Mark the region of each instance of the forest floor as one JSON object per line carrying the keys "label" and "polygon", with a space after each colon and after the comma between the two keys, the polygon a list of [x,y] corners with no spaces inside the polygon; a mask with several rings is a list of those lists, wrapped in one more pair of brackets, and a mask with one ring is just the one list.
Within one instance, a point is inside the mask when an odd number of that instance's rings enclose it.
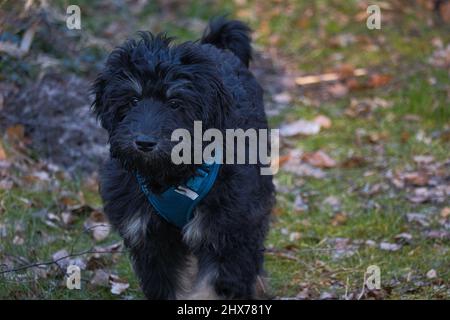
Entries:
{"label": "forest floor", "polygon": [[[253,29],[255,56],[251,69],[265,89],[265,104],[271,127],[280,128],[281,138],[280,172],[276,175],[277,201],[270,233],[266,243],[266,267],[272,294],[279,299],[450,299],[450,79],[450,22],[438,21],[430,10],[412,1],[381,1],[382,23],[380,31],[366,28],[368,1],[210,1],[208,6],[201,1],[114,1],[69,1],[82,7],[82,30],[67,30],[63,19],[68,1],[58,0],[35,16],[16,4],[9,4],[10,16],[5,29],[0,31],[0,41],[19,43],[22,35],[34,27],[35,31],[30,51],[23,57],[2,53],[0,61],[0,268],[0,299],[139,299],[143,297],[120,239],[106,224],[97,190],[97,170],[103,157],[107,156],[106,137],[90,112],[89,86],[109,51],[138,30],[164,31],[181,41],[197,39],[211,16],[226,12],[249,23]],[[65,269],[72,262],[83,268],[81,290],[68,290],[65,285]],[[370,265],[380,269],[381,288],[370,290],[364,283]]]}

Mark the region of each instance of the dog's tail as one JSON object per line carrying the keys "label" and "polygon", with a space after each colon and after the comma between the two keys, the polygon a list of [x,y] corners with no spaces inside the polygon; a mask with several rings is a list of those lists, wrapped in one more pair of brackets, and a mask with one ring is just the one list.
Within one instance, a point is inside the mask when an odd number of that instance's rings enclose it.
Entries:
{"label": "dog's tail", "polygon": [[228,20],[223,16],[211,20],[201,39],[201,44],[209,43],[221,49],[227,49],[231,51],[248,67],[252,54],[250,34],[251,30],[247,25],[240,21],[236,20]]}

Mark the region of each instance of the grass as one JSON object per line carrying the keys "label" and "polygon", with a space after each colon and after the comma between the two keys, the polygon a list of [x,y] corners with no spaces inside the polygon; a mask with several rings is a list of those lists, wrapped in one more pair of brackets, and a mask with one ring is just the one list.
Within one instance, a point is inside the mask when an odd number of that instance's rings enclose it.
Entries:
{"label": "grass", "polygon": [[[362,290],[365,270],[372,264],[381,267],[382,291],[363,296],[390,299],[448,299],[450,295],[448,267],[450,263],[448,240],[426,238],[423,232],[441,228],[439,213],[448,203],[413,204],[407,198],[408,190],[395,188],[387,182],[386,172],[417,168],[412,158],[417,155],[432,155],[436,161],[448,161],[449,139],[445,134],[426,140],[415,139],[418,131],[427,137],[448,129],[450,120],[448,70],[433,67],[426,63],[434,49],[429,40],[438,37],[447,45],[450,40],[449,32],[442,28],[431,27],[426,23],[428,13],[412,5],[396,13],[394,9],[387,10],[385,23],[380,31],[370,31],[355,17],[361,12],[360,1],[321,0],[312,2],[296,1],[257,2],[249,1],[236,4],[219,1],[208,7],[198,0],[174,10],[177,17],[194,17],[204,20],[225,10],[250,22],[255,32],[257,46],[262,50],[272,48],[302,73],[318,74],[335,68],[340,61],[361,68],[386,72],[393,76],[392,82],[386,86],[353,92],[342,98],[313,97],[320,101],[319,107],[294,101],[291,107],[269,120],[273,127],[298,118],[312,119],[319,114],[329,116],[333,126],[317,135],[291,141],[295,147],[305,151],[324,150],[340,164],[353,154],[368,160],[363,166],[352,168],[338,167],[326,170],[326,178],[297,177],[283,170],[275,177],[279,185],[289,188],[290,192],[277,194],[278,202],[267,244],[266,265],[273,293],[280,297],[294,297],[301,292],[307,292],[307,298],[317,298],[327,292],[338,298],[357,297]],[[62,212],[60,194],[65,193],[94,207],[100,206],[98,195],[84,186],[82,181],[61,180],[58,189],[46,191],[38,188],[15,188],[0,193],[1,204],[0,221],[8,230],[0,245],[0,258],[9,256],[25,258],[28,262],[49,260],[54,252],[71,246],[77,238],[74,252],[84,251],[95,244],[89,235],[83,232],[83,218],[64,231],[50,227],[32,214],[43,208],[58,214]],[[64,287],[63,274],[56,272],[45,279],[35,280],[32,271],[16,273],[13,279],[6,277],[0,281],[0,298],[91,299],[117,298],[106,289],[88,285],[92,272],[83,273],[83,290],[68,290]],[[91,1],[72,1],[86,8],[85,23],[89,32],[100,32],[115,19],[132,18],[137,28],[143,27],[149,16],[159,14],[153,4],[133,17],[130,12],[105,14],[99,20]],[[381,98],[392,103],[390,108],[378,109],[368,118],[351,118],[344,114],[352,99],[375,98]],[[122,255],[112,270],[130,283],[130,287],[121,298],[143,298],[126,255]],[[337,257],[333,242],[340,238],[349,239],[351,243],[373,240],[378,246],[359,244],[352,255]],[[176,20],[161,23],[160,28],[185,40],[197,35],[196,31],[180,27]],[[397,234],[410,233],[413,240],[396,251],[379,250],[379,242],[395,243]],[[406,222],[406,214],[412,212],[426,213],[430,220],[430,226],[426,228]],[[340,201],[339,212],[345,213],[346,221],[333,223],[336,212],[325,200],[332,196]],[[358,143],[356,132],[363,128],[366,136],[376,133],[383,138],[379,141]],[[307,201],[308,210],[301,212],[293,210],[293,203],[297,192]],[[350,34],[357,39],[348,45],[334,45],[337,35]],[[364,190],[377,184],[384,184],[388,188],[374,195],[367,195]],[[13,243],[18,226],[22,225],[21,235],[25,242],[19,245]],[[117,235],[112,235],[100,244],[109,244],[118,240]],[[432,280],[425,276],[433,268],[438,276]],[[417,121],[404,120],[411,115],[419,116]],[[293,233],[298,233],[299,239],[289,239]],[[28,76],[24,70],[18,78]],[[367,49],[376,43],[376,50]],[[8,71],[2,67],[2,77]],[[57,1],[61,6],[68,1]],[[46,242],[49,235],[54,241]],[[345,247],[344,254],[352,249]]]}

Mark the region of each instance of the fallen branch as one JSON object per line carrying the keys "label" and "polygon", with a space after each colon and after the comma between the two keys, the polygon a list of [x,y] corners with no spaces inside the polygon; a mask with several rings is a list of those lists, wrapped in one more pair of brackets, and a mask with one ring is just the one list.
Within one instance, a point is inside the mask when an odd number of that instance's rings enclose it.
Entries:
{"label": "fallen branch", "polygon": [[35,267],[50,265],[57,264],[61,261],[69,258],[81,256],[87,254],[108,254],[123,253],[127,251],[125,250],[120,250],[106,251],[90,250],[92,249],[81,252],[67,255],[54,260],[47,261],[34,263],[15,268],[0,271],[0,275],[8,273],[21,271],[24,270]]}

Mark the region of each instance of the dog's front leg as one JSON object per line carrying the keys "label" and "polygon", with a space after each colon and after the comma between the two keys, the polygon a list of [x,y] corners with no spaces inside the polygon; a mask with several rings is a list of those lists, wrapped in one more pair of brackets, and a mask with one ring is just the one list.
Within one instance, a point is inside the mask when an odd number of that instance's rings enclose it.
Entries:
{"label": "dog's front leg", "polygon": [[140,281],[140,284],[145,295],[149,299],[176,299],[176,295],[179,285],[180,270],[186,262],[187,251],[185,246],[181,241],[179,232],[165,223],[160,223],[157,227],[150,224],[144,241],[136,245],[130,247],[132,260],[135,271]]}
{"label": "dog's front leg", "polygon": [[194,298],[205,299],[215,298],[236,299],[251,299],[255,298],[255,286],[257,277],[262,271],[263,253],[261,249],[261,245],[255,239],[251,230],[247,232],[227,230],[225,234],[217,233],[217,237],[213,238],[214,242],[205,243],[197,253],[199,273],[197,286]]}

